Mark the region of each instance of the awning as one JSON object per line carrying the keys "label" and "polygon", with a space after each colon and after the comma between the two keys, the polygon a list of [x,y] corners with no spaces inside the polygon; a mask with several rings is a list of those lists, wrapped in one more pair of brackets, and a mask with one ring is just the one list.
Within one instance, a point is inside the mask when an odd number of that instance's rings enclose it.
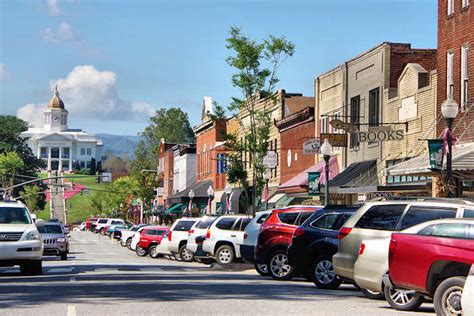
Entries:
{"label": "awning", "polygon": [[212,185],[212,180],[206,180],[194,184],[182,191],[177,193],[167,200],[170,200],[172,204],[173,203],[181,203],[185,201],[189,201],[189,193],[191,189],[194,191],[195,196],[193,200],[196,202],[199,200],[203,201],[204,199],[208,199],[208,195],[207,192],[208,188]]}
{"label": "awning", "polygon": [[177,203],[172,206],[165,211],[165,214],[181,214],[186,206],[186,205],[181,203]]}
{"label": "awning", "polygon": [[272,204],[275,204],[281,199],[285,196],[285,193],[277,193],[272,197],[270,198],[268,202],[269,206]]}
{"label": "awning", "polygon": [[[222,198],[225,194],[225,191],[221,190],[223,191],[215,191],[214,198],[211,203],[211,213],[215,214],[217,211],[217,204],[220,203],[220,205],[221,209],[223,205],[222,202]],[[224,199],[225,201],[225,198]],[[225,202],[224,203],[225,205]],[[222,213],[222,210],[221,211]]]}
{"label": "awning", "polygon": [[[326,161],[322,160],[314,165],[308,168],[294,177],[279,186],[278,191],[281,192],[290,192],[307,191],[308,185],[308,172],[324,172],[325,162]],[[332,156],[329,161],[329,179],[332,179],[338,175],[339,171],[339,166],[337,160],[337,156]]]}
{"label": "awning", "polygon": [[377,160],[370,160],[350,164],[345,170],[340,173],[329,182],[330,187],[360,187],[365,186],[376,185],[378,181],[377,175],[376,164]]}
{"label": "awning", "polygon": [[[459,179],[466,180],[474,180],[474,142],[469,142],[471,143],[456,144],[453,149],[452,165],[453,175]],[[429,153],[424,154],[400,163],[387,169],[387,173],[392,176],[407,175],[434,175],[439,173],[430,170]],[[443,169],[446,169],[446,159],[443,160]]]}

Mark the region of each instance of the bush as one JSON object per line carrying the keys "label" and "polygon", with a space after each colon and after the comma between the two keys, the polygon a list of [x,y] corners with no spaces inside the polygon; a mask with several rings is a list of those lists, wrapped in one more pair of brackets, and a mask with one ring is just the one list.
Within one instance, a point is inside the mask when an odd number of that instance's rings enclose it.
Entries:
{"label": "bush", "polygon": [[89,168],[84,168],[80,169],[77,173],[81,175],[90,175],[91,173],[91,169]]}

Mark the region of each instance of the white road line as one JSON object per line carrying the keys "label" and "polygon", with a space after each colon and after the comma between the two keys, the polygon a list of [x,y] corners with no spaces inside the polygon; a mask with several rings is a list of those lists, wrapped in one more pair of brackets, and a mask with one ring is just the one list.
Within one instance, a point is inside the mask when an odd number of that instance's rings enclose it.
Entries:
{"label": "white road line", "polygon": [[71,277],[70,280],[70,282],[76,282],[76,277]]}
{"label": "white road line", "polygon": [[76,306],[74,305],[68,305],[67,308],[67,316],[76,316]]}
{"label": "white road line", "polygon": [[48,273],[70,273],[72,272],[74,268],[55,268],[48,270]]}

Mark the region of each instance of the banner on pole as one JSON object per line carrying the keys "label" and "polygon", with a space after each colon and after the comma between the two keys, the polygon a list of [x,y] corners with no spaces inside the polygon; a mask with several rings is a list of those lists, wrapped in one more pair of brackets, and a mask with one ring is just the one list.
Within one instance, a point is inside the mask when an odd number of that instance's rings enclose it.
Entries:
{"label": "banner on pole", "polygon": [[435,139],[433,140],[428,140],[429,154],[430,168],[431,170],[435,170],[437,171],[442,170],[443,162],[443,140]]}
{"label": "banner on pole", "polygon": [[319,195],[320,191],[319,178],[320,180],[321,173],[319,172],[308,172],[308,192],[310,196],[313,195]]}

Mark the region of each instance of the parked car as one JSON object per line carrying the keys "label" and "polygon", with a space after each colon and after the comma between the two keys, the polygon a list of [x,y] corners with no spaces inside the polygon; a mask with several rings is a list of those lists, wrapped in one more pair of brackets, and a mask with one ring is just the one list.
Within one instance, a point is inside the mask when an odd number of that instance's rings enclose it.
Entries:
{"label": "parked car", "polygon": [[338,249],[338,231],[342,226],[356,211],[356,207],[336,206],[327,206],[321,210],[313,213],[305,222],[294,231],[293,237],[290,245],[288,248],[288,259],[289,265],[293,267],[297,273],[302,273],[309,279],[313,281],[318,288],[327,289],[334,289],[338,288],[342,281],[336,274],[333,267],[332,260],[333,255],[337,253]]}
{"label": "parked car", "polygon": [[44,246],[43,255],[47,255],[60,256],[62,260],[67,260],[67,255],[69,252],[69,241],[65,230],[63,225],[54,222],[50,222],[38,221],[37,226],[39,232]]}
{"label": "parked car", "polygon": [[142,226],[136,232],[135,231],[133,236],[127,244],[128,249],[129,249],[132,251],[136,251],[136,247],[139,242],[141,237],[141,232],[148,226]]}
{"label": "parked car", "polygon": [[122,247],[126,247],[130,249],[130,244],[135,233],[142,227],[144,227],[148,225],[146,224],[138,224],[140,225],[136,225],[132,226],[129,230],[123,230],[121,231],[120,244]]}
{"label": "parked car", "polygon": [[86,219],[86,229],[90,231],[95,231],[95,227],[97,220],[97,218],[91,217],[90,217]]}
{"label": "parked car", "polygon": [[245,229],[244,234],[244,238],[243,243],[238,245],[240,248],[241,255],[243,260],[247,262],[254,263],[256,271],[261,275],[265,276],[269,274],[268,267],[265,263],[261,264],[257,264],[255,258],[255,248],[257,244],[261,224],[265,221],[272,212],[270,209],[266,211],[256,212],[255,216],[250,222]]}
{"label": "parked car", "polygon": [[255,252],[256,264],[266,264],[271,277],[277,280],[287,280],[292,278],[294,274],[294,269],[288,262],[287,250],[292,240],[293,234],[297,227],[304,223],[314,212],[323,209],[319,206],[293,206],[280,209],[275,209],[261,225]]}
{"label": "parked car", "polygon": [[468,276],[466,280],[462,295],[461,304],[464,315],[474,315],[474,265],[472,265]]}
{"label": "parked car", "polygon": [[[205,216],[196,221],[195,223],[188,232],[188,236],[186,246],[187,251],[193,254],[195,260],[204,262],[205,263],[209,263],[211,262],[207,255],[202,249],[202,244],[208,229],[217,218],[215,217]],[[200,239],[197,237],[204,237]],[[199,240],[199,242],[196,241]]]}
{"label": "parked car", "polygon": [[43,244],[39,233],[31,217],[29,210],[23,203],[15,201],[0,201],[0,266],[12,266],[19,265],[22,274],[33,275],[38,275],[42,274],[42,264]]}
{"label": "parked car", "polygon": [[208,229],[202,246],[204,252],[215,259],[217,263],[224,265],[232,263],[235,260],[241,258],[240,247],[237,246],[242,243],[244,238],[244,231],[251,219],[248,215],[225,215],[220,217],[215,221],[212,224]]}
{"label": "parked car", "polygon": [[140,239],[138,244],[136,250],[137,255],[142,257],[145,256],[149,253],[151,257],[156,258],[157,256],[157,250],[156,252],[157,245],[159,245],[164,235],[168,233],[170,229],[169,227],[157,226],[146,226],[142,231],[140,235]]}
{"label": "parked car", "polygon": [[154,251],[150,253],[151,258],[156,258],[160,256],[169,256],[169,258],[175,259],[174,255],[169,251],[169,244],[170,242],[168,238],[168,235],[170,231],[168,231],[163,235],[161,240],[159,244],[156,247]]}
{"label": "parked car", "polygon": [[107,230],[107,227],[113,224],[125,224],[125,223],[122,219],[116,218],[99,218],[96,223],[95,230],[96,233],[101,233],[99,234],[105,235]]}
{"label": "parked car", "polygon": [[114,236],[114,232],[117,230],[124,229],[128,229],[132,227],[134,225],[127,223],[123,223],[125,224],[112,224],[109,226],[107,226],[107,229],[106,234],[111,238],[115,237]]}
{"label": "parked car", "polygon": [[437,221],[415,233],[410,234],[402,233],[392,233],[389,249],[389,274],[384,276],[383,280],[385,285],[385,296],[392,308],[399,309],[399,304],[392,304],[393,299],[390,295],[389,287],[412,290],[433,298],[436,315],[462,315],[461,301],[463,288],[471,266],[474,262],[474,219],[467,220],[459,219],[451,220]]}
{"label": "parked car", "polygon": [[86,222],[82,222],[79,226],[79,230],[81,231],[85,231],[86,229]]}
{"label": "parked car", "polygon": [[[339,276],[347,280],[354,281],[354,265],[356,261],[362,240],[367,239],[388,237],[394,232],[400,231],[426,221],[442,218],[447,218],[462,217],[465,209],[474,208],[474,203],[457,199],[435,199],[431,198],[409,199],[404,199],[384,198],[386,199],[373,200],[366,203],[348,220],[340,230],[338,235],[339,243],[339,249],[337,254],[333,258],[334,269]],[[383,297],[383,294],[370,291],[363,290],[364,295],[370,298],[378,298]]]}
{"label": "parked car", "polygon": [[188,232],[195,223],[201,219],[197,218],[180,218],[174,222],[174,223],[171,227],[169,232],[167,236],[169,241],[168,250],[179,259],[186,262],[191,262],[194,258],[193,254],[187,250],[186,246],[188,238]]}

